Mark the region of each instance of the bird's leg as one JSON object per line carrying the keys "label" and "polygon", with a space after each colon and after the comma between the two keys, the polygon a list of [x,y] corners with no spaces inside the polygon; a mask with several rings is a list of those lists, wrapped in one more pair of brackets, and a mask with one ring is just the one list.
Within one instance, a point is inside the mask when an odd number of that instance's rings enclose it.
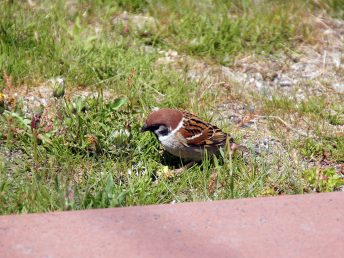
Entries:
{"label": "bird's leg", "polygon": [[172,173],[176,175],[180,174],[186,170],[187,169],[191,167],[195,164],[195,161],[192,161],[188,163],[180,168],[173,170]]}

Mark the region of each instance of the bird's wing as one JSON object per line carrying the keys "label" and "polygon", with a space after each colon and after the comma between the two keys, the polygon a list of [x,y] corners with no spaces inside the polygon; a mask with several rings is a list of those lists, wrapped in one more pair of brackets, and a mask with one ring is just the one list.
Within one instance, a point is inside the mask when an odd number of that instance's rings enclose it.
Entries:
{"label": "bird's wing", "polygon": [[185,146],[202,147],[208,148],[206,147],[222,146],[226,144],[227,134],[223,132],[217,127],[201,120],[196,116],[190,113],[184,111],[185,117],[184,122],[184,126],[180,130],[177,136]]}

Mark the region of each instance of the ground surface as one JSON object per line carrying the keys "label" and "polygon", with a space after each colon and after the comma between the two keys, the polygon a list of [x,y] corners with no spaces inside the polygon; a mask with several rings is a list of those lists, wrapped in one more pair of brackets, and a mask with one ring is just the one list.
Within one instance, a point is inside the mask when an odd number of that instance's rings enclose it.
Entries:
{"label": "ground surface", "polygon": [[[344,3],[338,0],[302,1],[190,1],[120,1],[62,2],[53,5],[50,1],[29,1],[18,5],[9,1],[0,2],[0,27],[0,162],[0,214],[13,213],[195,201],[339,190],[343,189],[344,159]],[[139,133],[145,117],[155,107],[174,107],[186,109],[217,125],[252,150],[241,157],[206,158],[202,165],[195,165],[183,174],[172,178],[161,149],[153,136]]]}

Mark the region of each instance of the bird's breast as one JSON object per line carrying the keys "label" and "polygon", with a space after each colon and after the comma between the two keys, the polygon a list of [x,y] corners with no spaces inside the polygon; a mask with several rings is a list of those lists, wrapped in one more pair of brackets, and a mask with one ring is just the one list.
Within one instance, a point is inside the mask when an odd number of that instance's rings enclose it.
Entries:
{"label": "bird's breast", "polygon": [[204,150],[202,148],[198,148],[187,146],[184,144],[182,142],[175,134],[171,135],[165,136],[159,138],[160,143],[162,144],[166,151],[175,156],[179,157],[183,159],[190,160],[198,161],[202,160],[204,154]]}

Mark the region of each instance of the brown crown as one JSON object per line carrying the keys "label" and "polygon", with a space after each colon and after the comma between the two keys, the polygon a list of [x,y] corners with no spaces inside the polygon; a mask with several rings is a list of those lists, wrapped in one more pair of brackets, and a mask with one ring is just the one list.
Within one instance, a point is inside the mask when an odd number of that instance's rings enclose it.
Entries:
{"label": "brown crown", "polygon": [[160,125],[162,124],[168,127],[172,130],[176,128],[183,117],[183,113],[181,111],[174,109],[165,108],[157,111],[152,112],[148,117],[146,120],[145,125],[148,128],[154,125]]}

